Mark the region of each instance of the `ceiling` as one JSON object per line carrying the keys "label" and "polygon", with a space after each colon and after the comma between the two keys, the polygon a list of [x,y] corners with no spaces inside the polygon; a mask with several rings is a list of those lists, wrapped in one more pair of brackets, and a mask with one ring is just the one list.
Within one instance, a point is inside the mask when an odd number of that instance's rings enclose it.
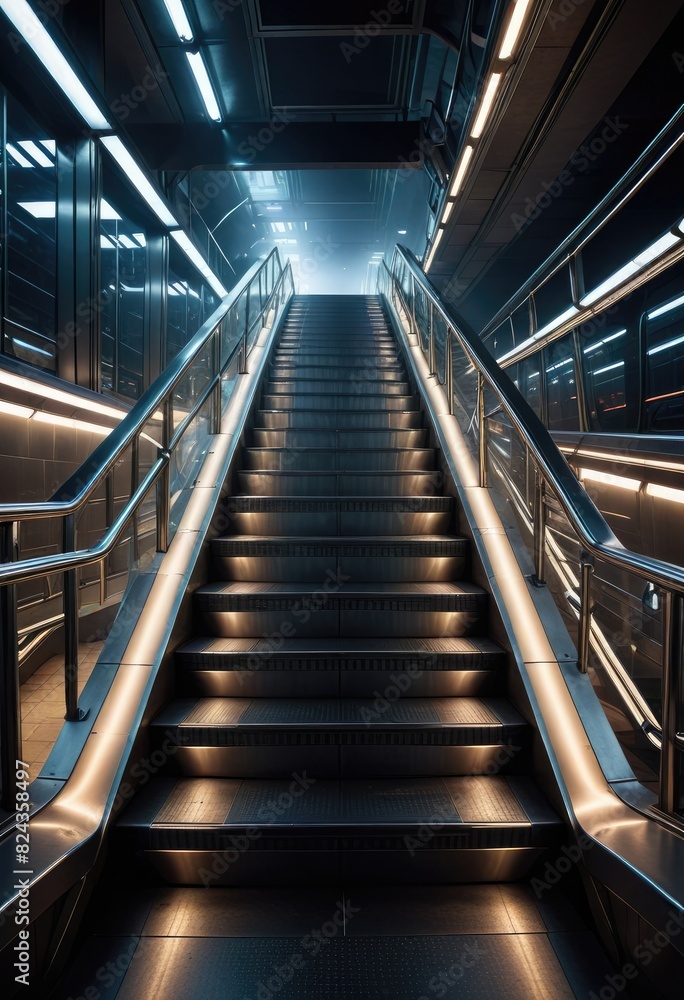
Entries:
{"label": "ceiling", "polygon": [[[450,180],[461,150],[469,116],[486,77],[494,45],[514,0],[347,0],[341,5],[305,0],[183,0],[194,38],[191,47],[180,41],[163,0],[69,0],[55,19],[133,146],[177,203],[190,198],[237,272],[281,239],[297,241],[279,245],[311,270],[310,290],[366,288],[374,261],[399,241],[423,255],[430,216],[428,204]],[[477,326],[487,320],[620,176],[683,98],[684,76],[672,54],[684,50],[684,4],[676,0],[531,0],[524,44],[506,74],[498,100],[430,270],[430,277],[468,321]],[[210,121],[188,65],[187,48],[202,53],[219,106],[221,122]],[[572,167],[577,150],[601,136],[611,118],[627,123],[583,171]],[[572,180],[538,214],[533,208],[569,165]],[[33,72],[22,64],[16,71],[16,87],[31,92]],[[5,61],[4,73],[13,74],[15,62]],[[214,183],[228,171],[228,183]]]}

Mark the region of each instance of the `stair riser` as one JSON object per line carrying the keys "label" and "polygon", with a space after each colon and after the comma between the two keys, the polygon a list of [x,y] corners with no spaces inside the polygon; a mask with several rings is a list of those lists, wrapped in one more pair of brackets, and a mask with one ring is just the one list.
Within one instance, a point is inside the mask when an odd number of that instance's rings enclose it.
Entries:
{"label": "stair riser", "polygon": [[368,496],[429,496],[435,493],[436,473],[423,473],[403,472],[394,474],[332,473],[326,475],[285,473],[240,472],[238,476],[241,490],[253,496],[289,496],[293,497],[314,496],[324,497],[339,496],[347,497]]}
{"label": "stair riser", "polygon": [[415,410],[419,409],[419,402],[415,397],[406,395],[392,395],[372,393],[327,396],[323,394],[309,393],[288,394],[284,393],[274,395],[265,394],[262,399],[262,408],[270,410],[308,410],[312,409],[333,411],[342,410],[392,410],[396,411]]}
{"label": "stair riser", "polygon": [[374,380],[362,374],[345,380],[321,379],[300,379],[290,380],[284,379],[268,381],[265,385],[264,390],[266,394],[291,394],[295,393],[305,398],[311,395],[328,393],[335,394],[342,393],[362,396],[369,395],[375,395],[404,396],[410,394],[410,388],[407,382],[392,380]]}
{"label": "stair riser", "polygon": [[398,412],[387,411],[365,412],[344,412],[331,410],[310,412],[285,410],[277,411],[262,410],[257,412],[255,419],[255,428],[274,429],[314,429],[351,430],[410,429],[421,428],[422,415],[419,410],[410,410]]}
{"label": "stair riser", "polygon": [[451,513],[367,513],[363,512],[343,513],[333,511],[324,513],[236,513],[231,515],[232,530],[237,534],[250,534],[305,537],[313,535],[335,537],[349,535],[363,536],[440,534],[448,532],[452,518]]}
{"label": "stair riser", "polygon": [[[286,350],[281,349],[275,352],[272,363],[277,367],[281,365],[295,367],[301,364],[309,366],[317,366],[325,368],[334,367],[344,367],[350,364],[350,352],[331,348],[319,348],[312,350],[290,348]],[[391,369],[395,367],[404,370],[402,355],[396,349],[380,348],[376,350],[355,350],[353,356],[355,364],[363,366],[383,366],[388,365]]]}
{"label": "stair riser", "polygon": [[[481,775],[506,771],[497,761],[502,756],[501,743],[485,746],[417,747],[391,746],[370,747],[324,746],[178,747],[173,756],[173,771],[187,776],[274,779],[291,777],[294,773],[304,773],[315,778],[340,778],[385,777]],[[516,748],[518,759],[521,750]]]}
{"label": "stair riser", "polygon": [[385,636],[408,637],[419,635],[426,637],[464,637],[484,634],[484,607],[479,614],[465,611],[436,612],[432,611],[350,611],[326,610],[312,611],[309,620],[303,620],[304,610],[295,610],[202,612],[202,621],[209,634],[229,638],[257,636],[288,633],[292,637],[352,637]]}
{"label": "stair riser", "polygon": [[272,364],[270,368],[270,379],[319,379],[343,381],[356,381],[360,379],[366,379],[383,380],[388,382],[399,381],[406,381],[407,377],[405,369],[401,364],[394,362],[378,364],[376,360],[368,360],[367,364],[345,365],[309,365],[303,358],[296,362],[282,362]]}
{"label": "stair riser", "polygon": [[293,430],[270,430],[255,429],[251,434],[253,447],[264,448],[282,448],[286,449],[319,448],[347,449],[355,451],[362,447],[366,449],[377,449],[418,448],[426,446],[427,430],[421,429],[394,431],[390,430],[358,432],[353,431]]}
{"label": "stair riser", "polygon": [[467,568],[467,559],[463,556],[430,557],[314,556],[274,557],[245,556],[223,557],[214,554],[213,561],[217,577],[224,580],[281,582],[311,580],[323,580],[331,576],[336,578],[347,577],[349,583],[376,582],[447,582],[463,579]]}
{"label": "stair riser", "polygon": [[[262,669],[230,670],[183,670],[181,665],[180,683],[188,694],[210,697],[234,697],[333,698],[337,697],[372,698],[384,692],[392,696],[400,689],[395,680],[401,672],[389,670],[269,670],[266,664]],[[495,694],[499,680],[498,672],[483,670],[424,670],[417,675],[412,672],[406,693],[411,697],[479,697]]]}
{"label": "stair riser", "polygon": [[527,876],[532,865],[545,851],[540,848],[449,850],[421,849],[421,831],[414,830],[418,848],[389,851],[382,848],[370,851],[318,851],[314,849],[290,851],[237,851],[231,842],[226,841],[226,866],[218,865],[216,851],[146,851],[145,855],[162,877],[174,885],[206,885],[209,872],[212,886],[299,885],[354,884],[362,885],[435,884],[519,881]]}
{"label": "stair riser", "polygon": [[357,471],[372,474],[376,472],[423,471],[434,470],[436,465],[435,453],[433,449],[375,451],[371,450],[357,451],[341,449],[318,450],[306,449],[258,450],[248,449],[243,450],[242,470],[325,472],[342,471],[346,472]]}

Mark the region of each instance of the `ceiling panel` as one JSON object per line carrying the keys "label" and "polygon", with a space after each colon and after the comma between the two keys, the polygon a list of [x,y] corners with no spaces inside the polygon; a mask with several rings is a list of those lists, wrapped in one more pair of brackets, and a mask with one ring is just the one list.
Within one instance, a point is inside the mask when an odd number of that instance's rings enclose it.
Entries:
{"label": "ceiling panel", "polygon": [[[373,40],[372,51],[364,50],[355,61],[346,59],[340,38],[270,38],[263,41],[269,79],[272,104],[275,108],[325,108],[394,107],[401,104],[399,90],[404,75],[403,56],[407,39],[396,37],[379,37]],[[293,66],[299,67],[299,72],[293,72]]]}

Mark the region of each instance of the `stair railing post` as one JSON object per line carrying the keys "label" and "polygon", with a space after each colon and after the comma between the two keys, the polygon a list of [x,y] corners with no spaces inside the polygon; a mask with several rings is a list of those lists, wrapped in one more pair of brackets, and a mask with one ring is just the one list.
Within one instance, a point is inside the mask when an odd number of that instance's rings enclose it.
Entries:
{"label": "stair railing post", "polygon": [[[2,669],[0,673],[0,758],[1,806],[9,812],[15,813],[15,787],[17,763],[21,757],[21,702],[17,632],[16,585],[0,586],[0,653],[2,657]],[[0,524],[0,563],[14,562],[16,557],[17,523],[8,521]]]}
{"label": "stair railing post", "polygon": [[477,382],[477,398],[479,433],[479,477],[480,487],[487,488],[488,483],[487,468],[487,453],[488,449],[487,434],[487,423],[485,405],[485,382],[484,375],[478,371]]}

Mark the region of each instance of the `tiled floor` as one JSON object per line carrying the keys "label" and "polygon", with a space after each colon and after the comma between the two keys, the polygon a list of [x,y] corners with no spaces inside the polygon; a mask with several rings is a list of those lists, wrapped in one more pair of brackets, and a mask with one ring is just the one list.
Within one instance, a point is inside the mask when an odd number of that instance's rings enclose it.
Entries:
{"label": "tiled floor", "polygon": [[[23,746],[22,753],[24,762],[28,764],[31,778],[36,777],[45,763],[61,729],[65,716],[64,662],[62,656],[54,656],[44,663],[21,687],[22,729]],[[92,671],[103,647],[103,642],[79,644],[79,696]]]}
{"label": "tiled floor", "polygon": [[432,997],[493,1000],[571,1000],[601,994],[611,970],[592,932],[561,896],[538,903],[528,884],[277,889],[127,888],[119,882],[104,886],[88,924],[92,934],[51,1000],[88,995],[88,989],[96,986],[100,1000],[267,1000],[427,1000]]}

